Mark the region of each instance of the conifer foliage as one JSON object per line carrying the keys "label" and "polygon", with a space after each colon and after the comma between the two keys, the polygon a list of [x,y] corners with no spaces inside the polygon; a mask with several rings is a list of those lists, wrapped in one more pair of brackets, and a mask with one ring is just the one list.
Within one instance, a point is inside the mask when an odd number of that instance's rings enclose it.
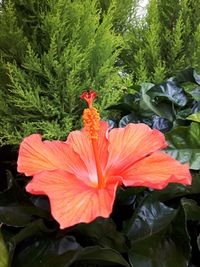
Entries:
{"label": "conifer foliage", "polygon": [[133,87],[135,83],[139,85],[144,82],[159,83],[189,67],[200,67],[200,21],[199,10],[200,0],[193,1],[189,0],[149,0],[146,17],[139,17],[137,11],[141,0],[75,0],[43,0],[3,0],[0,5],[0,141],[0,145],[9,144],[18,144],[23,137],[35,132],[41,132],[46,139],[65,139],[68,132],[81,127],[80,116],[83,106],[79,97],[83,90],[94,89],[99,95],[98,107],[103,117],[107,118],[107,112],[104,108],[113,104],[121,98],[123,91]]}
{"label": "conifer foliage", "polygon": [[157,83],[161,82],[168,77],[172,76],[189,67],[200,67],[200,62],[199,58],[200,52],[200,18],[198,10],[199,10],[200,0],[181,0],[177,1],[171,0],[149,0],[147,8],[147,14],[142,18],[134,15],[134,20],[130,20],[128,31],[124,33],[126,48],[121,55],[122,64],[126,65],[126,70],[133,75],[133,81],[139,84],[142,82],[150,82]]}
{"label": "conifer foliage", "polygon": [[114,102],[119,98],[122,81],[118,73],[120,69],[114,66],[122,45],[122,38],[115,34],[112,29],[113,17],[116,11],[117,1],[111,2],[106,13],[100,8],[99,2],[87,0],[72,1],[68,0],[46,0],[42,1],[36,0],[8,0],[2,2],[0,16],[0,63],[1,67],[0,84],[1,89],[0,98],[0,144],[18,144],[23,137],[34,132],[42,132],[44,138],[53,139],[65,139],[68,132],[75,128],[80,127],[80,116],[83,106],[80,99],[81,91],[90,88],[101,91],[100,110]]}

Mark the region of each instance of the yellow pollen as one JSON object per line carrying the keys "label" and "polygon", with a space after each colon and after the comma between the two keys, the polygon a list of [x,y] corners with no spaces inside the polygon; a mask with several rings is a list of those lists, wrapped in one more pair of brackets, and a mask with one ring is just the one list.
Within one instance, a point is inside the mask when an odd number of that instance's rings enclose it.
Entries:
{"label": "yellow pollen", "polygon": [[92,139],[98,139],[98,134],[100,127],[100,116],[96,108],[92,107],[90,108],[84,109],[83,116],[83,120],[84,126],[87,132],[89,138]]}

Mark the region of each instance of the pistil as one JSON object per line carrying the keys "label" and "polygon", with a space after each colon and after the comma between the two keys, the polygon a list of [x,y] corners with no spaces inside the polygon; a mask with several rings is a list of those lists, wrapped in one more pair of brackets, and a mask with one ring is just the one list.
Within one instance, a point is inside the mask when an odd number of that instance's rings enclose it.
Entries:
{"label": "pistil", "polygon": [[100,117],[98,112],[96,108],[92,107],[92,105],[93,101],[96,96],[96,94],[93,90],[89,92],[84,92],[81,97],[81,98],[85,99],[88,104],[89,108],[85,109],[84,108],[83,117],[83,122],[87,133],[89,138],[90,138],[94,154],[95,164],[96,164],[96,168],[98,179],[98,188],[103,188],[105,184],[105,180],[103,174],[100,161],[98,149],[98,141],[100,125]]}
{"label": "pistil", "polygon": [[99,157],[98,148],[97,140],[96,139],[92,139],[92,144],[94,155],[96,166],[97,173],[98,179],[98,188],[103,188],[105,184],[105,181],[102,171]]}

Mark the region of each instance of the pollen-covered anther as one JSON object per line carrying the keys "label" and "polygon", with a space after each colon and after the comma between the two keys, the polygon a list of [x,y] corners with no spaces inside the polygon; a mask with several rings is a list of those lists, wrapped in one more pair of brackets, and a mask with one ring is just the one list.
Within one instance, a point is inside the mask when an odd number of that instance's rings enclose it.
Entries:
{"label": "pollen-covered anther", "polygon": [[84,109],[83,116],[83,120],[84,126],[88,134],[89,138],[94,139],[98,139],[98,134],[100,127],[99,123],[100,121],[100,117],[98,112],[96,108],[93,107],[91,108]]}

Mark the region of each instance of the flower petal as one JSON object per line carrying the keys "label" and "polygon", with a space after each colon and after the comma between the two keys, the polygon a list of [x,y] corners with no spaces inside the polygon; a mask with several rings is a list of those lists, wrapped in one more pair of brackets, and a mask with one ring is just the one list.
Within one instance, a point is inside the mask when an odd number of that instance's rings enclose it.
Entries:
{"label": "flower petal", "polygon": [[190,185],[191,183],[191,175],[189,171],[189,166],[186,164],[181,164],[170,156],[163,152],[156,152],[151,155],[137,162],[131,166],[121,174],[123,177],[123,182],[125,186],[144,186],[152,188],[161,189],[165,187],[170,182],[185,184]]}
{"label": "flower petal", "polygon": [[81,159],[78,154],[76,154],[70,146],[64,142],[58,141],[46,141],[42,142],[41,135],[37,134],[33,134],[23,140],[20,146],[19,152],[18,163],[18,172],[24,173],[28,176],[31,176],[39,172],[46,170],[50,170],[61,169],[66,170],[71,173],[75,173],[79,178],[85,180],[85,182],[89,182],[87,169],[84,163]]}
{"label": "flower petal", "polygon": [[124,128],[120,128],[114,129],[110,131],[108,141],[109,139],[109,155],[107,169],[107,175],[113,175],[117,174],[120,175],[121,171],[123,171],[137,161],[154,152],[167,146],[164,136],[162,133],[155,129],[152,129],[146,125],[141,123],[139,124],[135,124],[131,123]]}
{"label": "flower petal", "polygon": [[[70,144],[73,148],[75,152],[79,155],[86,166],[89,174],[89,178],[92,182],[97,184],[98,180],[95,161],[94,154],[90,138],[87,135],[87,133],[84,127],[82,131],[74,131],[70,133],[67,139],[67,144]],[[101,161],[101,165],[103,173],[104,173],[105,167],[107,163],[108,155],[108,141],[106,137],[109,126],[107,122],[100,122],[100,128],[98,142],[98,147],[99,157]]]}
{"label": "flower petal", "polygon": [[118,181],[111,184],[108,184],[106,188],[100,189],[88,186],[77,178],[77,177],[65,171],[61,170],[54,171],[45,171],[35,175],[28,185],[26,187],[27,191],[33,194],[41,194],[41,192],[49,197],[51,208],[51,212],[53,217],[57,220],[60,225],[61,229],[83,222],[88,223],[95,219],[96,217],[100,216],[105,217],[109,217],[110,213],[112,212],[112,208],[115,196],[116,189]]}

